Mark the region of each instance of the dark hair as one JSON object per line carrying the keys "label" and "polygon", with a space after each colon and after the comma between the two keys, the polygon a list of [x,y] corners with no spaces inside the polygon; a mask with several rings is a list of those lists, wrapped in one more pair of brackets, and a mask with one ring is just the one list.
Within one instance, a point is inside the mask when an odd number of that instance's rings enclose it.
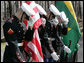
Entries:
{"label": "dark hair", "polygon": [[55,16],[51,11],[51,14],[50,14],[54,19],[55,17]]}
{"label": "dark hair", "polygon": [[[52,19],[55,18],[55,15],[48,8],[47,13],[48,15],[47,15],[48,20],[50,20],[50,17]],[[52,17],[52,18],[51,17]]]}
{"label": "dark hair", "polygon": [[41,19],[42,17],[46,19],[47,21],[47,17],[44,15],[42,15],[40,14]]}
{"label": "dark hair", "polygon": [[29,16],[25,13],[23,14],[25,14],[25,18],[28,20],[29,20]]}

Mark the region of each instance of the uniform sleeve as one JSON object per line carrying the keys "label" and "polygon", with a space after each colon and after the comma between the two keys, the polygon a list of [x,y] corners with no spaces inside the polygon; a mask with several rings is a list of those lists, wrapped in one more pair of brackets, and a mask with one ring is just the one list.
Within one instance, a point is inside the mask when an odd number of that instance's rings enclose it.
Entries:
{"label": "uniform sleeve", "polygon": [[52,45],[52,41],[48,40],[48,34],[46,32],[43,39],[45,41],[43,42],[45,46],[50,53],[50,54],[55,51]]}
{"label": "uniform sleeve", "polygon": [[7,22],[3,25],[3,27],[4,35],[7,42],[10,43],[12,42],[10,41],[14,41],[18,39],[17,38],[15,34],[15,31],[14,31],[11,23]]}
{"label": "uniform sleeve", "polygon": [[52,42],[48,40],[48,37],[50,37],[51,31],[51,24],[48,22],[47,22],[45,30],[45,32],[43,40],[45,41],[45,45],[49,52],[51,53],[55,51],[52,45]]}
{"label": "uniform sleeve", "polygon": [[16,33],[14,29],[13,28],[12,24],[8,22],[6,22],[3,26],[4,35],[7,43],[8,43],[9,48],[10,46],[11,54],[17,57],[19,61],[23,62],[24,58],[17,44],[18,44]]}
{"label": "uniform sleeve", "polygon": [[53,42],[50,41],[46,42],[45,47],[46,45],[46,47],[50,53],[51,54],[53,52],[55,52],[54,47],[53,49],[52,43]]}
{"label": "uniform sleeve", "polygon": [[69,28],[65,25],[63,25],[62,32],[63,35],[67,35],[67,30],[68,32],[67,28]]}
{"label": "uniform sleeve", "polygon": [[43,39],[44,37],[45,32],[45,28],[43,28],[42,24],[38,29],[40,39]]}

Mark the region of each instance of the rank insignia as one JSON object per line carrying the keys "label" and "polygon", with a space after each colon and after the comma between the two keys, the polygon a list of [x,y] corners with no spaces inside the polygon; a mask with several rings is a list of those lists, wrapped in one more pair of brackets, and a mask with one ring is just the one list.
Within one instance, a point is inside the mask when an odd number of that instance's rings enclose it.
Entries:
{"label": "rank insignia", "polygon": [[13,34],[14,32],[11,28],[8,30],[8,34]]}

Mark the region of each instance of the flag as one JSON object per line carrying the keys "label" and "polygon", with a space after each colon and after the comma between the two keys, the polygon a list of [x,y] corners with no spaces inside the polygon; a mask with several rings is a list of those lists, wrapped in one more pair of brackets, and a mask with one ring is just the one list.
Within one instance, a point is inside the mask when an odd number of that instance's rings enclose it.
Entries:
{"label": "flag", "polygon": [[26,3],[33,9],[36,14],[33,16],[31,16],[34,21],[34,23],[33,27],[36,29],[41,25],[42,21],[39,14],[38,9],[35,2],[33,1],[25,1],[25,3]]}
{"label": "flag", "polygon": [[30,51],[32,55],[31,56],[31,62],[43,62],[44,61],[42,52],[41,45],[38,32],[38,28],[41,24],[42,22],[40,16],[38,12],[38,10],[35,4],[37,4],[33,1],[23,1],[26,3],[33,9],[36,14],[33,16],[31,16],[34,21],[32,22],[34,22],[33,26],[35,30],[34,33],[32,40],[33,41],[24,41],[25,45],[25,49],[27,53],[28,52],[29,53]]}
{"label": "flag", "polygon": [[26,20],[22,22],[25,24],[26,28],[27,31],[28,27],[28,21]]}
{"label": "flag", "polygon": [[[71,1],[56,1],[56,6],[60,12],[63,11],[64,11],[66,15],[69,19],[68,27],[68,31],[67,35],[63,36],[63,39],[62,39],[65,45],[68,46],[69,46],[69,40],[73,41],[71,43],[71,47],[70,45],[71,52],[68,56],[69,58],[71,54],[72,53],[78,50],[77,45],[78,42],[81,36],[81,34],[77,20],[73,7]],[[66,51],[65,54],[63,55],[66,55]]]}

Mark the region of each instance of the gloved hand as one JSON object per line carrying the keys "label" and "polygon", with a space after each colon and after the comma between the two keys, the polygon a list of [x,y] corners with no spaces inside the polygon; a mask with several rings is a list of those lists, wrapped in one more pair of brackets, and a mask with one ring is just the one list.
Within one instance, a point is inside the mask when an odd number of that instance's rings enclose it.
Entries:
{"label": "gloved hand", "polygon": [[33,27],[34,21],[32,17],[30,15],[30,18],[28,22],[28,26],[31,27]]}
{"label": "gloved hand", "polygon": [[71,53],[71,51],[68,47],[64,45],[64,49],[67,53]]}
{"label": "gloved hand", "polygon": [[46,11],[42,8],[43,7],[38,4],[36,4],[37,8],[38,8],[38,12],[42,15],[47,15]]}
{"label": "gloved hand", "polygon": [[54,61],[58,61],[59,59],[59,58],[56,52],[52,52],[54,53],[51,53],[51,55],[54,60]]}
{"label": "gloved hand", "polygon": [[46,24],[46,19],[45,18],[41,18],[43,24]]}
{"label": "gloved hand", "polygon": [[35,13],[33,9],[27,4],[23,2],[22,3],[21,8],[28,16],[35,15]]}

